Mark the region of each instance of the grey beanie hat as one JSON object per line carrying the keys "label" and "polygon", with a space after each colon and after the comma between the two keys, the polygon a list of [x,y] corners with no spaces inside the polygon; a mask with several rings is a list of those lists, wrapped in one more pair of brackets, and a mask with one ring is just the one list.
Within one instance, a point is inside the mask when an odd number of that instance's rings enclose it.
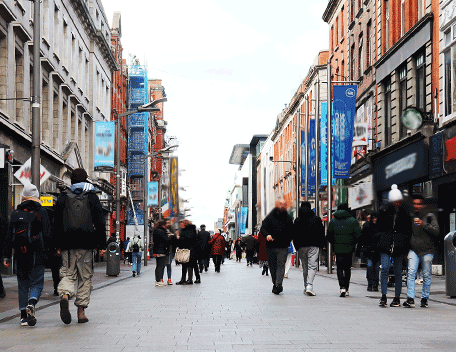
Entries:
{"label": "grey beanie hat", "polygon": [[22,197],[30,197],[39,198],[40,196],[38,191],[35,185],[31,184],[26,184],[28,185],[25,185],[23,190]]}

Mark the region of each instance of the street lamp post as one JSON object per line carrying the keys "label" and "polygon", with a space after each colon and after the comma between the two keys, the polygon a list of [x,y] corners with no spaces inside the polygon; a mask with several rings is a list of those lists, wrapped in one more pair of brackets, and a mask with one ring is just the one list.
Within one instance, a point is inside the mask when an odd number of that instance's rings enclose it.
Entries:
{"label": "street lamp post", "polygon": [[40,91],[41,79],[40,47],[41,43],[40,20],[41,22],[40,12],[41,2],[34,0],[33,37],[33,84],[32,107],[32,147],[31,164],[32,182],[37,188],[40,193],[40,151],[41,137],[40,104],[41,96]]}

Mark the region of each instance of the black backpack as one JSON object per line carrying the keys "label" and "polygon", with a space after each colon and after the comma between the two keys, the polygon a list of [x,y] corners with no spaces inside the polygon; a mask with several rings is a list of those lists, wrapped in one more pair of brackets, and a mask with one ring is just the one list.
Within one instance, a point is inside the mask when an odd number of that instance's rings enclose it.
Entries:
{"label": "black backpack", "polygon": [[132,250],[132,252],[136,252],[135,253],[139,252],[139,245],[137,241],[136,243],[135,243],[131,246]]}
{"label": "black backpack", "polygon": [[93,232],[94,228],[92,219],[90,203],[88,197],[88,192],[76,193],[69,191],[65,200],[63,215],[63,228],[65,232],[81,231],[84,232]]}
{"label": "black backpack", "polygon": [[10,223],[12,230],[12,248],[14,249],[16,257],[32,256],[35,258],[35,252],[44,252],[44,246],[42,228],[37,229],[32,226],[37,226],[36,219],[41,224],[41,218],[38,213],[24,209],[16,209],[11,215]]}

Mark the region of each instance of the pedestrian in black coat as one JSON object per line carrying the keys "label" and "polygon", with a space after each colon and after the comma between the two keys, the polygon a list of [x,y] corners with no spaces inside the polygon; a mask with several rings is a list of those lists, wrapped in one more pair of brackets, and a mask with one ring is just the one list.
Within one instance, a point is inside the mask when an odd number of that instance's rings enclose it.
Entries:
{"label": "pedestrian in black coat", "polygon": [[[183,220],[179,223],[181,228],[177,237],[177,246],[181,249],[190,249],[190,259],[188,263],[182,263],[182,276],[180,281],[175,284],[179,285],[186,285],[193,284],[193,271],[195,271],[195,276],[196,278],[195,283],[200,283],[200,276],[197,264],[198,254],[197,238],[196,227],[188,220]],[[185,279],[188,274],[188,280]]]}
{"label": "pedestrian in black coat", "polygon": [[202,224],[199,231],[197,236],[198,254],[198,260],[199,272],[201,273],[204,269],[206,273],[208,271],[210,254],[210,248],[209,241],[211,237],[209,231],[206,231],[206,225]]}

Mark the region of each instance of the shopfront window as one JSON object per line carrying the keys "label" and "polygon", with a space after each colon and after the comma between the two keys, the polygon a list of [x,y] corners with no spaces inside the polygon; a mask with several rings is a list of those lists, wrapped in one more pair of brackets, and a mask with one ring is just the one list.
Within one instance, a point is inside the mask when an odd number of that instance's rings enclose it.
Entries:
{"label": "shopfront window", "polygon": [[404,64],[399,70],[399,112],[397,122],[399,125],[399,139],[406,137],[407,133],[407,128],[403,124],[401,120],[403,113],[407,106],[407,70]]}
{"label": "shopfront window", "polygon": [[417,107],[421,109],[424,113],[425,111],[425,72],[424,53],[422,52],[417,55],[416,60],[416,77],[417,81],[416,90],[416,103]]}
{"label": "shopfront window", "polygon": [[444,34],[444,46],[443,50],[444,56],[444,95],[445,117],[444,121],[445,121],[453,117],[456,111],[456,90],[455,86],[456,82],[456,31],[456,24],[447,30]]}

